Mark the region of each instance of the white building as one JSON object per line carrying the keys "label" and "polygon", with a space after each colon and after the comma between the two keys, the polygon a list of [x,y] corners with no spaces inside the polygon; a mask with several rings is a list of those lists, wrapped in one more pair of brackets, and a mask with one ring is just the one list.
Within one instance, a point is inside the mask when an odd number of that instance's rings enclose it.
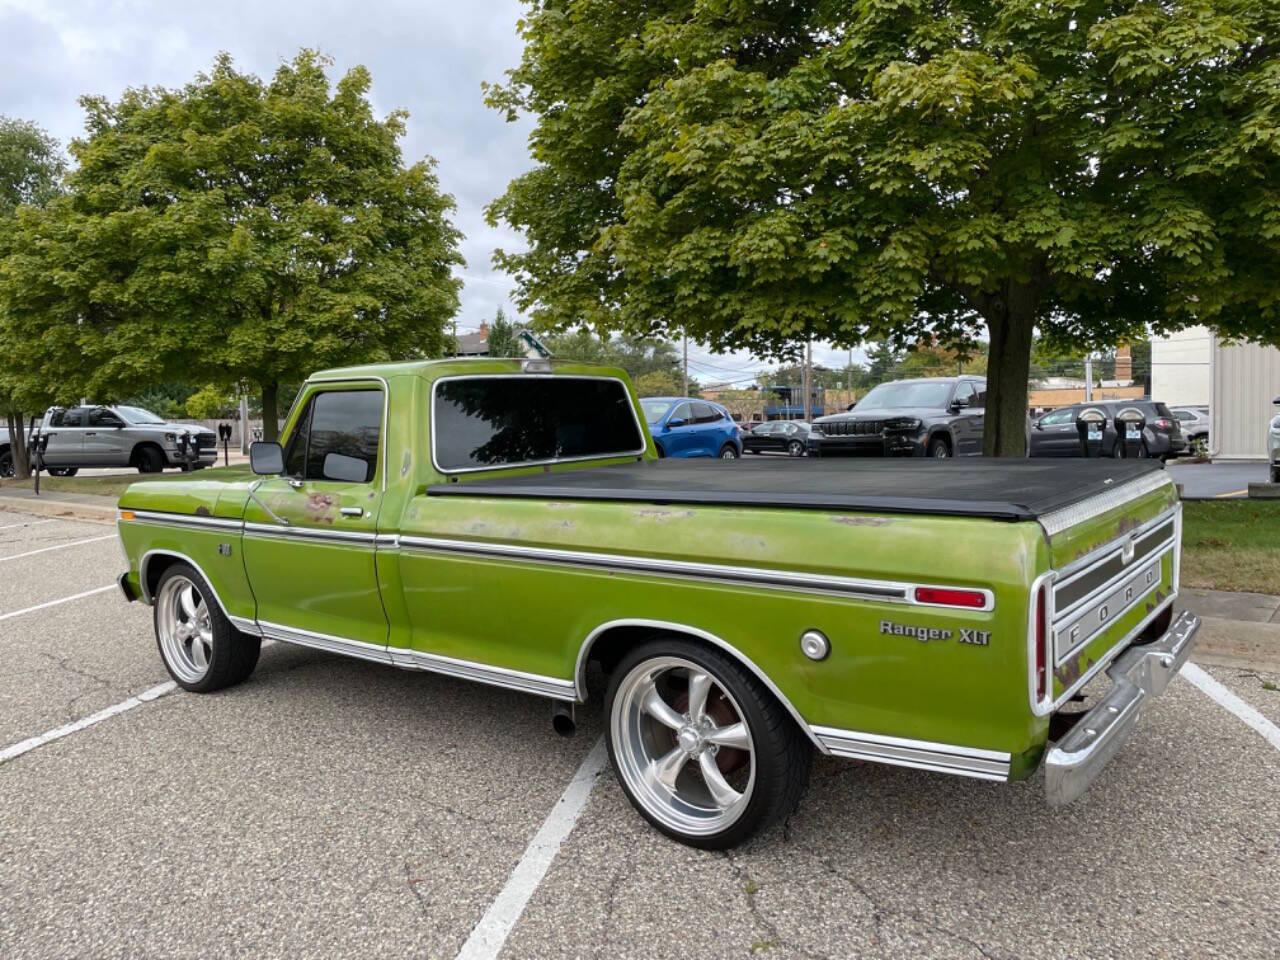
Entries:
{"label": "white building", "polygon": [[1152,399],[1172,405],[1209,405],[1211,418],[1210,455],[1219,460],[1266,458],[1267,425],[1277,411],[1271,402],[1280,394],[1280,349],[1252,344],[1223,343],[1204,327],[1193,327],[1152,341]]}

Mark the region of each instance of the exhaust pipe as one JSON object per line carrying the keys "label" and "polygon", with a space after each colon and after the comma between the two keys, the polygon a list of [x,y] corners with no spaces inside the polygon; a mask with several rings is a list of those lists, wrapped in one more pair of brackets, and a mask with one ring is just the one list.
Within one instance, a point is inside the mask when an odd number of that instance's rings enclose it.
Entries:
{"label": "exhaust pipe", "polygon": [[572,737],[576,732],[575,707],[571,701],[555,700],[552,706],[552,723],[554,731],[564,737]]}

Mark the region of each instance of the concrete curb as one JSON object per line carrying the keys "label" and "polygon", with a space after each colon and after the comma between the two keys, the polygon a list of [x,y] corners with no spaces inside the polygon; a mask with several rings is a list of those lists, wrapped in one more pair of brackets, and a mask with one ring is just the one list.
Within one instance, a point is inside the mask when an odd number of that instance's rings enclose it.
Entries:
{"label": "concrete curb", "polygon": [[1264,623],[1204,617],[1191,654],[1191,660],[1203,664],[1280,672],[1280,624]]}
{"label": "concrete curb", "polygon": [[42,516],[81,520],[107,524],[114,524],[118,515],[115,505],[102,505],[58,499],[53,495],[38,497],[22,497],[6,496],[0,493],[0,510],[12,510]]}

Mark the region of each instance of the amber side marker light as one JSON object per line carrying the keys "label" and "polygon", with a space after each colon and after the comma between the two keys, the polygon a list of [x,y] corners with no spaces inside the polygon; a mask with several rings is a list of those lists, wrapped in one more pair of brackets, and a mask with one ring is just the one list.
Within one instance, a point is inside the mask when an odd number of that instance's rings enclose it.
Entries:
{"label": "amber side marker light", "polygon": [[985,607],[987,603],[986,595],[982,591],[927,587],[916,587],[914,591],[915,602],[958,607],[980,609]]}
{"label": "amber side marker light", "polygon": [[119,516],[121,520],[135,520],[135,514],[133,511],[121,510]]}

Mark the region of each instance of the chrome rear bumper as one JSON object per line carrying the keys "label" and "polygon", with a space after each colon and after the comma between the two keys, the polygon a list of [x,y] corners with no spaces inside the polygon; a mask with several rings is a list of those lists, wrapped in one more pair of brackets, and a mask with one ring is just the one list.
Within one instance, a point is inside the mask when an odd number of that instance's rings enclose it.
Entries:
{"label": "chrome rear bumper", "polygon": [[1082,717],[1070,731],[1050,750],[1046,759],[1046,793],[1048,804],[1055,806],[1070,803],[1085,792],[1126,740],[1139,720],[1141,707],[1145,700],[1160,695],[1188,658],[1200,620],[1189,611],[1183,611],[1159,640],[1133,647],[1119,656],[1106,672],[1114,683],[1101,702]]}

